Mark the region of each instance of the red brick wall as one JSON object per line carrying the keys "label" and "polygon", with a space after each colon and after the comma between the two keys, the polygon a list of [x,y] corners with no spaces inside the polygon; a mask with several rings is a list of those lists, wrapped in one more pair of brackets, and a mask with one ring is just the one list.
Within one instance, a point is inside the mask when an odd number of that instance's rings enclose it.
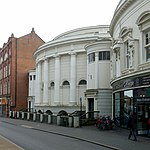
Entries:
{"label": "red brick wall", "polygon": [[[17,76],[16,84],[16,89],[13,85],[13,88],[17,91],[11,90],[16,93],[16,110],[19,110],[27,108],[28,89],[28,71],[35,68],[35,61],[33,58],[33,54],[37,49],[40,45],[44,44],[44,41],[33,31],[29,34],[24,36],[17,39],[17,63],[16,61],[17,67],[17,72],[16,72]],[[15,68],[15,65],[13,61],[12,69],[13,68]],[[11,71],[13,72],[14,75],[15,71]],[[15,84],[14,82],[11,84]],[[14,95],[13,92],[12,95]]]}

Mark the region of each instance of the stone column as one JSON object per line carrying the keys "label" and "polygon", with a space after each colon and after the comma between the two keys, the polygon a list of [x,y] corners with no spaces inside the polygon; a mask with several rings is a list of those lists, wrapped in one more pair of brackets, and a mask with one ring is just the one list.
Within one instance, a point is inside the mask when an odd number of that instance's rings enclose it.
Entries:
{"label": "stone column", "polygon": [[41,102],[41,77],[42,69],[41,62],[38,62],[36,70],[36,83],[37,85],[35,97],[35,105],[39,105]]}
{"label": "stone column", "polygon": [[143,48],[143,44],[142,43],[143,39],[143,35],[141,29],[140,32],[140,38],[141,44],[139,44],[139,64],[143,64],[143,62],[146,61],[146,57],[145,60],[144,59],[143,54],[144,56]]}
{"label": "stone column", "polygon": [[120,65],[120,48],[117,48],[116,51],[116,75],[117,77],[120,76],[121,72],[120,68],[121,70]]}
{"label": "stone column", "polygon": [[74,105],[76,102],[76,53],[72,52],[69,54],[71,55],[70,70],[70,105]]}
{"label": "stone column", "polygon": [[95,89],[99,89],[98,88],[99,79],[98,81],[99,76],[98,71],[99,73],[98,69],[98,65],[99,59],[98,54],[100,53],[96,52],[95,53]]}
{"label": "stone column", "polygon": [[60,92],[60,59],[59,55],[56,55],[55,58],[55,79],[54,94],[54,102],[55,104],[59,104],[60,102],[60,96],[59,98]]}
{"label": "stone column", "polygon": [[43,99],[43,103],[44,105],[48,105],[48,59],[45,59],[44,62],[44,73],[43,71],[44,75],[44,88]]}

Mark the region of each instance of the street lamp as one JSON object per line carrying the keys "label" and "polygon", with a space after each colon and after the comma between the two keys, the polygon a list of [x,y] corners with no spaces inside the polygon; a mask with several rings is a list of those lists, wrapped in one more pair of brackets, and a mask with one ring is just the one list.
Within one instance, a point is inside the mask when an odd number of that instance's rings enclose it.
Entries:
{"label": "street lamp", "polygon": [[80,110],[82,114],[82,97],[80,97]]}
{"label": "street lamp", "polygon": [[80,128],[82,125],[82,97],[80,97],[80,118],[81,116]]}

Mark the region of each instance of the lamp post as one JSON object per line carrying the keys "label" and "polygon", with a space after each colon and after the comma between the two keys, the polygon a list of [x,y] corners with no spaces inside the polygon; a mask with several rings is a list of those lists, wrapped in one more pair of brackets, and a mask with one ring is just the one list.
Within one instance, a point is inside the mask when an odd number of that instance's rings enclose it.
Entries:
{"label": "lamp post", "polygon": [[81,118],[80,127],[82,126],[82,97],[80,97],[80,114]]}
{"label": "lamp post", "polygon": [[80,110],[82,114],[82,97],[80,97]]}

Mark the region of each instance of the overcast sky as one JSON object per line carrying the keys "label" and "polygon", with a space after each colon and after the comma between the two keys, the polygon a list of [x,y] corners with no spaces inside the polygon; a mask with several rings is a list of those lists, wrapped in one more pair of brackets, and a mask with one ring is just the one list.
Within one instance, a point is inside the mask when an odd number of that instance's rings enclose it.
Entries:
{"label": "overcast sky", "polygon": [[50,41],[58,35],[64,32],[78,28],[91,26],[102,25],[109,25],[117,5],[120,0],[1,0],[0,3],[1,8],[0,9],[0,47],[2,47],[4,42],[6,43],[13,32],[14,36],[18,38],[31,32],[32,28],[34,27],[36,33],[46,42]]}

